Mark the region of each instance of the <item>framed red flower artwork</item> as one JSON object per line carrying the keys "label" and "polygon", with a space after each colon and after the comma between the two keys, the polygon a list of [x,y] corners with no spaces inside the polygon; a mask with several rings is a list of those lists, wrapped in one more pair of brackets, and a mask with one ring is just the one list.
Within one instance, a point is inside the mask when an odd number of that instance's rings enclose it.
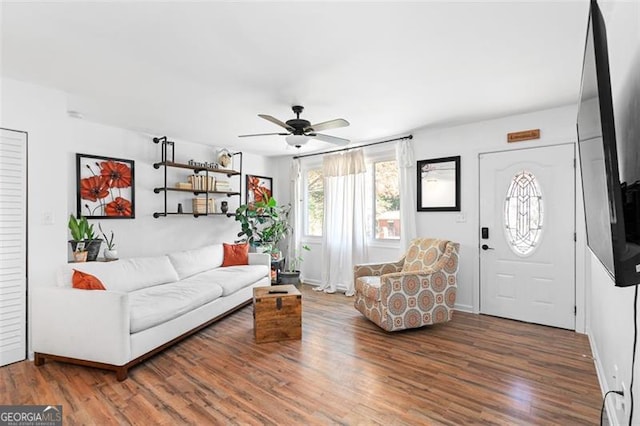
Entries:
{"label": "framed red flower artwork", "polygon": [[112,219],[135,218],[134,167],[134,161],[130,160],[81,154],[76,154],[77,194],[77,217],[85,217],[89,219]]}
{"label": "framed red flower artwork", "polygon": [[251,175],[246,174],[246,203],[249,204],[256,202],[266,202],[269,198],[273,196],[273,179],[270,177]]}

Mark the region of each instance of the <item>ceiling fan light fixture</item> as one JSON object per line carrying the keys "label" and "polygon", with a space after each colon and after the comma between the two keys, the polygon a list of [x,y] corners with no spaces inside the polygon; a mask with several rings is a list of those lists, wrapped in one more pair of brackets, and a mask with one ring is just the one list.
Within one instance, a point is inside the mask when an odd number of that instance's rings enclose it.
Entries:
{"label": "ceiling fan light fixture", "polygon": [[288,135],[285,139],[288,145],[293,146],[297,148],[299,148],[307,143],[310,138],[311,137],[309,137],[305,135]]}

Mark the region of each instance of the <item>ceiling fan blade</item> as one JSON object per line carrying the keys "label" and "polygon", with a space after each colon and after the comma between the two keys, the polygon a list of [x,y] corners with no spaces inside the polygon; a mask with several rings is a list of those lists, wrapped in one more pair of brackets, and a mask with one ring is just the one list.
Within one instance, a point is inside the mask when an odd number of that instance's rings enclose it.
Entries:
{"label": "ceiling fan blade", "polygon": [[262,133],[258,134],[252,134],[240,135],[237,137],[248,137],[261,136],[276,135],[285,136],[290,134],[288,133]]}
{"label": "ceiling fan blade", "polygon": [[295,130],[290,126],[278,119],[269,115],[262,114],[258,114],[258,116],[277,125],[291,131]]}
{"label": "ceiling fan blade", "polygon": [[341,146],[344,146],[350,143],[350,140],[333,136],[326,135],[324,134],[313,133],[308,135],[310,137],[326,142]]}
{"label": "ceiling fan blade", "polygon": [[311,125],[304,129],[306,131],[319,131],[344,127],[351,125],[347,120],[339,118],[341,119],[336,119],[323,122]]}

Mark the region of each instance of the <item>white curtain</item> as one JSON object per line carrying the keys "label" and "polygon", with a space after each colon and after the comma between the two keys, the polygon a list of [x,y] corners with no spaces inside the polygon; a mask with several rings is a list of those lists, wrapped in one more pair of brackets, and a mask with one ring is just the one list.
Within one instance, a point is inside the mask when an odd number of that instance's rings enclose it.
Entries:
{"label": "white curtain", "polygon": [[397,142],[396,147],[396,156],[399,172],[400,206],[400,219],[401,227],[400,248],[404,253],[408,248],[409,244],[411,240],[417,237],[416,224],[416,199],[417,195],[416,190],[416,163],[414,157],[411,140],[405,139]]}
{"label": "white curtain", "polygon": [[288,259],[294,259],[301,249],[300,235],[302,234],[301,207],[301,166],[300,159],[292,159],[290,170],[290,179],[289,183],[290,187],[290,198],[292,207],[290,212],[289,221],[293,230],[289,238],[288,251],[286,255]]}
{"label": "white curtain", "polygon": [[363,151],[359,149],[340,153],[327,155],[323,157],[324,206],[323,237],[322,241],[323,257],[321,284],[316,290],[334,293],[338,287],[346,289],[345,295],[352,297],[355,293],[353,279],[353,265],[364,262],[366,258],[365,201],[365,175],[366,169]]}

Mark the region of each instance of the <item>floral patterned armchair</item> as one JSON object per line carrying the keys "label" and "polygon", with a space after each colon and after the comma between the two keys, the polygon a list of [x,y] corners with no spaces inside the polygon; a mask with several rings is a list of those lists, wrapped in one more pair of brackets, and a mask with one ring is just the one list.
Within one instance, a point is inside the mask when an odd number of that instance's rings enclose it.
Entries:
{"label": "floral patterned armchair", "polygon": [[424,238],[413,240],[405,255],[399,262],[391,263],[354,265],[354,276],[356,296],[354,305],[363,315],[386,331],[394,331],[449,321],[452,317],[456,297],[459,244],[446,240]]}

